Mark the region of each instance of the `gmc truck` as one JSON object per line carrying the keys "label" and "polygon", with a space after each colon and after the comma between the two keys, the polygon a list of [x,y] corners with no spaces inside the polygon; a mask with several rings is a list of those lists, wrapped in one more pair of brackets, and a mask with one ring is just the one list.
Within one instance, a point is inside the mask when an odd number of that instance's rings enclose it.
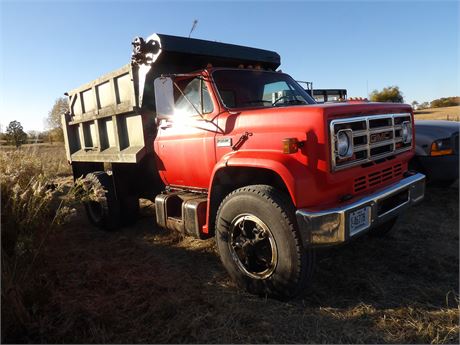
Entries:
{"label": "gmc truck", "polygon": [[139,198],[154,200],[157,225],[202,239],[214,236],[222,263],[234,281],[249,292],[260,295],[291,297],[299,293],[312,278],[315,247],[343,244],[366,233],[381,235],[390,230],[398,216],[409,206],[423,200],[425,187],[424,175],[408,170],[408,162],[414,154],[414,129],[412,109],[409,105],[366,102],[319,104],[289,75],[276,71],[280,64],[280,57],[276,52],[229,44],[153,33],[148,39],[135,38],[130,63],[68,93],[69,111],[62,116],[67,156],[75,178],[91,175],[101,183],[106,192],[105,202],[87,202],[85,206],[89,220],[100,228],[112,230],[135,221],[139,210]]}

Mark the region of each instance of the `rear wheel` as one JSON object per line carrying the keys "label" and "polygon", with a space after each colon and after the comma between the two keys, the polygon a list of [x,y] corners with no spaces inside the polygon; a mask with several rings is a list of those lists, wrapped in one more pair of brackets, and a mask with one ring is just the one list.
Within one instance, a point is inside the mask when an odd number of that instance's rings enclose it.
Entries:
{"label": "rear wheel", "polygon": [[112,231],[119,227],[120,223],[120,206],[115,194],[112,178],[106,172],[94,172],[87,175],[93,175],[100,183],[106,192],[105,195],[106,200],[101,202],[92,201],[86,202],[84,204],[88,219],[94,225],[102,229]]}
{"label": "rear wheel", "polygon": [[279,297],[293,297],[304,289],[312,274],[314,256],[313,252],[304,248],[302,244],[297,230],[293,206],[288,198],[272,187],[264,185],[254,185],[238,189],[226,197],[221,204],[217,214],[216,227],[216,240],[221,259],[229,274],[238,285],[251,293]]}
{"label": "rear wheel", "polygon": [[89,220],[94,224],[100,224],[103,220],[104,214],[104,210],[102,205],[100,202],[90,201],[85,203],[85,206]]}

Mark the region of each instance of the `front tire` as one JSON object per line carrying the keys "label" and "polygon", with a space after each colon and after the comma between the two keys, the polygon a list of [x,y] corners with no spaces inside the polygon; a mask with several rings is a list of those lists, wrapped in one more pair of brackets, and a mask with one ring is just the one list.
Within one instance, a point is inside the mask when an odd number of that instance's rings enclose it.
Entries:
{"label": "front tire", "polygon": [[241,287],[254,294],[285,298],[293,297],[302,291],[310,280],[313,269],[314,254],[312,250],[308,250],[303,247],[297,229],[293,205],[287,197],[270,186],[262,185],[252,185],[235,190],[222,201],[217,214],[216,225],[216,240],[221,260],[233,280]]}

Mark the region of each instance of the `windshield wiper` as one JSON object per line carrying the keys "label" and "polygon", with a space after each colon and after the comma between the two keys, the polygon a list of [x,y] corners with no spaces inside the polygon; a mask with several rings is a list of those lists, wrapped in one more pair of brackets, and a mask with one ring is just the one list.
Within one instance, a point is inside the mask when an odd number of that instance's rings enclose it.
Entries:
{"label": "windshield wiper", "polygon": [[300,105],[309,104],[306,101],[295,99],[291,100],[287,100],[282,103],[273,104],[273,106],[277,107],[281,106],[290,105]]}
{"label": "windshield wiper", "polygon": [[272,102],[267,100],[259,99],[261,100],[251,100],[243,102],[242,103],[242,104],[246,104],[261,103],[270,103],[268,104],[272,105]]}

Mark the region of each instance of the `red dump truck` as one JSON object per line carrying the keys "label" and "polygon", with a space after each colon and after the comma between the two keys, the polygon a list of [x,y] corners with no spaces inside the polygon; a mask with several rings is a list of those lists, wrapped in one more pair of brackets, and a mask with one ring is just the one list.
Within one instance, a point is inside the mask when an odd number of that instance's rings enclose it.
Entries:
{"label": "red dump truck", "polygon": [[203,239],[214,235],[222,262],[229,274],[238,284],[252,293],[289,297],[299,293],[309,281],[313,268],[315,247],[343,244],[365,233],[383,234],[390,229],[401,212],[424,198],[424,175],[408,170],[408,162],[414,153],[413,113],[410,105],[366,102],[319,104],[289,75],[276,71],[280,64],[280,57],[276,52],[216,42],[156,34],[145,39],[135,38],[131,63],[68,93],[69,111],[62,117],[67,155],[75,178],[92,174],[106,189],[106,201],[86,203],[87,214],[91,222],[102,228],[111,230],[136,220],[140,197],[154,201],[157,225]]}

